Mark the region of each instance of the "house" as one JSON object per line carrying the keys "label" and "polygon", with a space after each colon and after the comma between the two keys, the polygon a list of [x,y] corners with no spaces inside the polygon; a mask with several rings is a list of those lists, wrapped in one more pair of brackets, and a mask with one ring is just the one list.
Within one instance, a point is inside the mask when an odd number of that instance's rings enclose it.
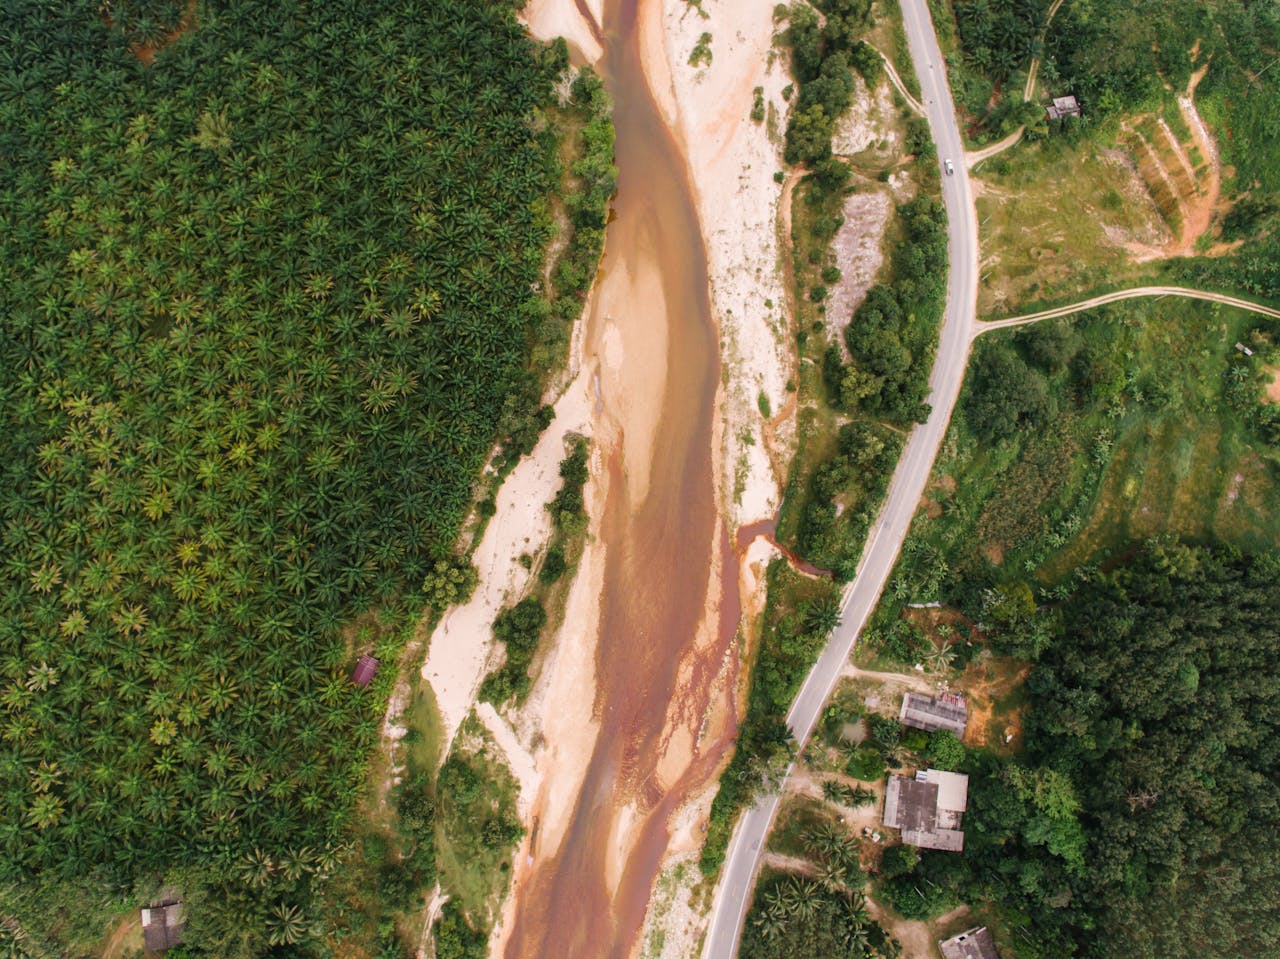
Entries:
{"label": "house", "polygon": [[159,904],[146,907],[141,910],[141,922],[145,951],[150,952],[162,952],[180,944],[184,925],[182,903],[176,900],[170,900]]}
{"label": "house", "polygon": [[949,730],[959,738],[963,737],[967,721],[967,702],[961,694],[946,693],[936,697],[931,697],[913,693],[907,693],[903,701],[899,718],[903,725],[931,732],[941,729]]}
{"label": "house", "polygon": [[989,930],[985,927],[976,927],[938,944],[944,959],[1000,959]]}
{"label": "house", "polygon": [[923,848],[958,852],[963,850],[964,836],[959,824],[967,805],[967,775],[939,770],[920,770],[911,778],[896,776],[890,777],[886,789],[883,823],[888,827],[900,829],[903,843]]}
{"label": "house", "polygon": [[1083,114],[1075,96],[1069,95],[1067,96],[1053,98],[1051,105],[1046,108],[1049,119],[1058,120],[1068,116],[1074,116],[1078,117]]}
{"label": "house", "polygon": [[379,660],[365,653],[357,662],[350,677],[352,683],[362,688],[369,686],[377,671],[379,664]]}

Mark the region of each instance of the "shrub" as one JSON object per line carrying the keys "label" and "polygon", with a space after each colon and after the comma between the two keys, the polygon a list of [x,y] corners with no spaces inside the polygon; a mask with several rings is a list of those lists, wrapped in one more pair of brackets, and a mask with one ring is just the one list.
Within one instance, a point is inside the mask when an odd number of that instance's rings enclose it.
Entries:
{"label": "shrub", "polygon": [[931,767],[951,771],[958,769],[963,765],[966,755],[964,746],[954,733],[948,730],[937,730],[929,735],[927,745],[924,752],[924,758]]}
{"label": "shrub", "polygon": [[920,861],[920,853],[916,847],[905,845],[897,845],[887,848],[884,852],[881,862],[881,874],[886,880],[913,872]]}

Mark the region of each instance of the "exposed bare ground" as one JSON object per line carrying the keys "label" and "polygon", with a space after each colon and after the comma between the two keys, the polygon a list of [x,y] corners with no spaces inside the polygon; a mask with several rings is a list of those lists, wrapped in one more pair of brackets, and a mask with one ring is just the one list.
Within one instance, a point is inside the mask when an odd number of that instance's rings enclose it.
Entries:
{"label": "exposed bare ground", "polygon": [[868,912],[875,921],[890,933],[902,946],[901,959],[936,959],[940,954],[937,945],[938,935],[937,930],[950,926],[955,920],[968,912],[968,906],[962,906],[930,922],[903,920],[868,896],[867,901]]}
{"label": "exposed bare ground", "polygon": [[1007,657],[984,657],[970,663],[956,685],[965,694],[969,707],[969,716],[965,738],[966,744],[972,746],[993,746],[1000,750],[1013,751],[1019,747],[1021,740],[1023,707],[1019,707],[999,713],[1000,703],[1026,680],[1030,667]]}
{"label": "exposed bare ground", "polygon": [[[792,205],[795,188],[807,171],[796,165],[787,175],[780,198],[777,217],[778,268],[782,279],[785,321],[789,336],[795,334],[797,307],[795,301],[794,269],[790,252],[792,241]],[[791,457],[797,399],[796,391],[786,392],[782,407],[770,418],[763,423],[761,431],[762,443],[774,474],[786,477]],[[788,361],[792,364],[787,372],[794,379],[796,375],[793,353],[788,353]]]}
{"label": "exposed bare ground", "polygon": [[[897,673],[866,670],[849,663],[841,674],[845,678],[856,680],[866,680],[888,686],[896,695],[906,690],[931,695],[937,691],[937,685],[922,673]],[[894,690],[894,686],[902,688]]]}
{"label": "exposed bare ground", "polygon": [[843,332],[853,314],[862,303],[880,271],[884,258],[883,241],[893,210],[892,197],[887,189],[854,192],[846,197],[842,211],[844,221],[833,238],[832,247],[836,263],[842,271],[841,278],[829,289],[826,302],[828,327],[843,353],[847,353]]}
{"label": "exposed bare ground", "polygon": [[142,951],[143,945],[140,913],[133,911],[122,919],[109,934],[100,959],[114,959]]}
{"label": "exposed bare ground", "polygon": [[762,857],[762,867],[768,868],[811,877],[817,875],[818,871],[816,864],[809,860],[801,857],[787,855],[775,852],[766,852]]}
{"label": "exposed bare ground", "polygon": [[[1209,236],[1231,203],[1222,196],[1223,169],[1216,142],[1200,116],[1194,101],[1195,88],[1207,73],[1211,63],[1207,61],[1192,73],[1185,91],[1176,97],[1179,109],[1191,136],[1190,144],[1180,140],[1163,116],[1141,116],[1125,124],[1126,136],[1137,160],[1139,173],[1175,235],[1169,242],[1160,246],[1138,243],[1127,244],[1127,248],[1138,262],[1191,255],[1204,237]],[[1234,250],[1237,245],[1218,244],[1207,251],[1213,256]],[[1193,147],[1205,161],[1199,164],[1191,155]],[[1139,131],[1140,125],[1155,132],[1148,136]],[[1192,52],[1194,62],[1198,46]]]}

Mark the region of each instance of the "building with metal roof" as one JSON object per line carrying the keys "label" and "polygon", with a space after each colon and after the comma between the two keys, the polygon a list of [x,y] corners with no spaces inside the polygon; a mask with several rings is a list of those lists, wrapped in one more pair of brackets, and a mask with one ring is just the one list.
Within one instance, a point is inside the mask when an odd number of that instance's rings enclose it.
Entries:
{"label": "building with metal roof", "polygon": [[959,738],[963,737],[967,722],[967,702],[961,694],[945,693],[935,698],[914,693],[907,693],[903,701],[899,718],[903,725],[931,732],[941,729],[949,730]]}
{"label": "building with metal roof", "polygon": [[903,843],[923,848],[958,852],[963,850],[964,836],[960,827],[962,815],[967,807],[967,775],[931,769],[918,771],[913,778],[890,776],[886,789],[883,823],[887,827],[900,829]]}
{"label": "building with metal roof", "polygon": [[142,908],[141,919],[144,947],[147,952],[163,952],[181,943],[184,924],[182,902],[173,900]]}
{"label": "building with metal roof", "polygon": [[966,931],[948,940],[939,942],[940,950],[944,959],[1000,959],[989,930],[985,927],[978,927]]}
{"label": "building with metal roof", "polygon": [[379,660],[370,655],[361,655],[355,666],[351,675],[351,682],[362,688],[368,687],[376,674],[379,664]]}
{"label": "building with metal roof", "polygon": [[1067,116],[1081,116],[1082,112],[1076,97],[1072,95],[1061,97],[1054,97],[1050,106],[1046,107],[1048,119],[1059,120]]}

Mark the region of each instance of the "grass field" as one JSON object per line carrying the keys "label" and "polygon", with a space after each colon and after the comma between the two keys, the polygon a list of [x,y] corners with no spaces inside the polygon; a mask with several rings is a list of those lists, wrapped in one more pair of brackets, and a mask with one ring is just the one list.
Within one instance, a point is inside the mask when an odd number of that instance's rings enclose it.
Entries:
{"label": "grass field", "polygon": [[1153,274],[1159,265],[1137,263],[1124,244],[1158,245],[1170,237],[1168,226],[1131,164],[1131,157],[1103,135],[1075,143],[1061,138],[1021,144],[981,164],[976,170],[983,276],[979,294],[979,316],[1005,315],[1029,300],[1048,300]]}
{"label": "grass field", "polygon": [[[1078,568],[1115,558],[1137,542],[1169,531],[1193,540],[1224,542],[1247,550],[1280,546],[1280,456],[1255,430],[1247,412],[1228,400],[1226,385],[1236,341],[1260,342],[1249,335],[1266,322],[1243,311],[1187,301],[1135,301],[1084,314],[1054,331],[1032,329],[991,334],[979,341],[975,354],[1008,347],[1033,353],[1035,337],[1044,334],[1072,344],[1075,355],[1067,367],[1048,376],[1050,393],[1047,419],[994,444],[978,442],[967,419],[975,386],[971,375],[938,461],[926,508],[919,512],[874,622],[872,638],[888,634],[909,602],[943,601],[979,616],[981,591],[996,584],[1027,581],[1043,596],[1067,589]],[[873,647],[862,654],[887,664]]]}

